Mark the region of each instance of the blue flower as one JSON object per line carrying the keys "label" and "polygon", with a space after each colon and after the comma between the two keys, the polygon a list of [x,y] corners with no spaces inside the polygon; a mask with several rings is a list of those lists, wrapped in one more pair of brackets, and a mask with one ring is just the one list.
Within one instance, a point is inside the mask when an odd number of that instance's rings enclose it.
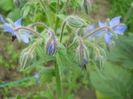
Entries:
{"label": "blue flower", "polygon": [[37,73],[33,76],[38,79],[39,78],[39,74]]}
{"label": "blue flower", "polygon": [[[107,25],[112,31],[109,31],[104,35],[105,42],[108,44],[109,44],[111,39],[112,39],[112,35],[113,36],[111,32],[113,31],[114,33],[120,35],[122,35],[125,31],[127,28],[127,26],[125,25],[120,25],[120,22],[121,16],[118,16],[112,19],[107,23],[108,22],[103,22],[99,21],[98,24],[100,28],[106,27]],[[98,36],[106,31],[102,30],[98,32],[93,35]]]}
{"label": "blue flower", "polygon": [[108,26],[111,28],[112,28],[120,24],[120,22],[121,16],[118,16],[116,17],[112,19],[111,19],[109,23],[105,22],[101,22],[101,21],[98,22],[99,26],[99,27],[103,27]]}
{"label": "blue flower", "polygon": [[49,55],[53,54],[54,50],[54,44],[52,42],[49,47],[48,52]]}
{"label": "blue flower", "polygon": [[[28,43],[29,43],[29,39],[32,35],[27,31],[21,31],[17,32],[19,31],[14,31],[15,28],[23,27],[22,26],[21,24],[22,18],[18,19],[15,23],[14,21],[14,24],[12,24],[5,22],[5,21],[2,16],[0,16],[0,20],[4,25],[3,24],[4,32],[10,32],[14,40],[15,37],[20,37],[23,42]],[[20,34],[20,32],[21,32],[21,33]]]}
{"label": "blue flower", "polygon": [[87,58],[84,58],[83,61],[83,65],[81,67],[82,70],[86,70],[86,65],[88,61]]}
{"label": "blue flower", "polygon": [[48,34],[48,38],[46,42],[46,53],[49,55],[54,55],[56,52],[58,48],[58,40],[53,30],[49,29],[48,32],[49,36]]}
{"label": "blue flower", "polygon": [[84,57],[83,63],[86,64],[87,64],[88,60],[85,58]]}
{"label": "blue flower", "polygon": [[5,21],[1,15],[0,16],[0,21],[3,23],[5,23]]}
{"label": "blue flower", "polygon": [[112,34],[110,33],[106,33],[104,36],[105,41],[108,45],[109,44],[112,37]]}
{"label": "blue flower", "polygon": [[[112,31],[109,31],[104,35],[105,42],[108,44],[109,44],[112,37],[112,33],[111,33],[113,30],[114,33],[120,35],[122,35],[125,31],[127,28],[127,26],[125,25],[120,25],[120,20],[121,16],[118,16],[114,18],[109,21],[109,23],[105,22],[103,22],[99,21],[98,23],[100,28],[108,26],[109,27]],[[106,31],[100,31],[94,34],[95,36],[99,36],[101,34],[105,32]]]}

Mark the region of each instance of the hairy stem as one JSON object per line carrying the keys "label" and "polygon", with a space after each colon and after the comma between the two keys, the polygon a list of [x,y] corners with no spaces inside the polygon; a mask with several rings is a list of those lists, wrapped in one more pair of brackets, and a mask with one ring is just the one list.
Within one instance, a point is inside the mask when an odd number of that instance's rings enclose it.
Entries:
{"label": "hairy stem", "polygon": [[31,23],[30,27],[39,26],[37,25],[42,25],[43,27],[48,29],[48,26],[45,24],[41,22],[37,22],[32,24]]}
{"label": "hairy stem", "polygon": [[57,1],[56,14],[56,19],[55,26],[54,29],[56,34],[56,32],[58,27],[59,21],[59,19],[57,15],[59,14],[60,8],[60,0],[57,0]]}
{"label": "hairy stem", "polygon": [[33,33],[35,35],[40,37],[44,39],[44,37],[39,33],[38,32],[26,27],[21,27],[14,29],[14,31],[25,30],[31,31],[31,33]]}
{"label": "hairy stem", "polygon": [[91,33],[83,37],[83,39],[85,39],[98,32],[101,30],[108,30],[112,31],[112,29],[110,27],[106,26],[107,27],[98,28]]}
{"label": "hairy stem", "polygon": [[63,99],[62,96],[62,92],[61,81],[59,68],[56,62],[55,68],[56,80],[56,85],[57,89],[58,99]]}
{"label": "hairy stem", "polygon": [[62,26],[60,37],[60,42],[62,42],[64,32],[65,24],[66,26],[66,22],[65,20]]}

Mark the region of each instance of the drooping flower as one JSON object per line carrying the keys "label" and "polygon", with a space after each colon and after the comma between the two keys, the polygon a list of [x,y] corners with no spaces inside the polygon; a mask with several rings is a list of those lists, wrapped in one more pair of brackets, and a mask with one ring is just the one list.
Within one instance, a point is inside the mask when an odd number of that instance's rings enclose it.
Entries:
{"label": "drooping flower", "polygon": [[48,40],[46,42],[46,48],[47,50],[46,51],[48,55],[52,55],[57,51],[58,45],[58,41],[56,36],[55,35],[54,31],[50,29],[48,32],[49,36]]}
{"label": "drooping flower", "polygon": [[86,70],[86,65],[88,62],[87,58],[84,58],[83,61],[83,65],[81,67],[82,70]]}
{"label": "drooping flower", "polygon": [[53,53],[54,49],[54,44],[52,42],[49,47],[48,52],[49,55]]}
{"label": "drooping flower", "polygon": [[5,21],[1,15],[0,16],[0,20],[4,25],[3,24],[4,32],[10,32],[12,36],[12,38],[13,42],[16,38],[20,38],[23,42],[28,43],[31,41],[29,39],[32,35],[26,30],[21,31],[23,30],[20,31],[14,31],[15,28],[19,28],[23,26],[21,24],[22,18],[19,19],[15,22],[13,24],[5,22]]}
{"label": "drooping flower", "polygon": [[[103,22],[99,21],[98,24],[100,28],[102,28],[107,26],[113,31],[106,31],[106,32],[104,36],[105,41],[108,45],[110,43],[110,39],[111,41],[113,34],[112,36],[112,32],[113,32],[118,35],[122,35],[125,31],[127,28],[127,26],[123,24],[120,24],[120,22],[121,16],[116,16],[118,17],[113,18],[108,22]],[[105,31],[100,31],[94,34],[95,36],[99,36],[101,34],[105,32]]]}
{"label": "drooping flower", "polygon": [[88,62],[88,52],[87,48],[83,43],[82,39],[81,38],[77,39],[79,40],[79,46],[77,48],[77,53],[78,61],[82,69],[85,70],[86,69],[86,65]]}

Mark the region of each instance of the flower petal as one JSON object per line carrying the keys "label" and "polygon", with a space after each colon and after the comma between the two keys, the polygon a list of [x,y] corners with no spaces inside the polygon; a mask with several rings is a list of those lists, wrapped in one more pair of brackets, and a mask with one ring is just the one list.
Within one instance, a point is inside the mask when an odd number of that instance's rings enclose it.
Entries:
{"label": "flower petal", "polygon": [[5,22],[4,18],[0,15],[0,20],[2,23],[6,23]]}
{"label": "flower petal", "polygon": [[29,31],[23,31],[23,33],[24,33],[30,37],[33,37],[32,33],[31,35]]}
{"label": "flower petal", "polygon": [[98,24],[100,28],[107,26],[107,23],[105,22],[98,21]]}
{"label": "flower petal", "polygon": [[53,53],[54,48],[54,44],[52,43],[51,42],[49,49],[48,48],[48,53],[49,55]]}
{"label": "flower petal", "polygon": [[110,26],[111,28],[119,24],[120,24],[120,22],[121,16],[117,16],[117,17],[111,19],[110,24]]}
{"label": "flower petal", "polygon": [[23,34],[21,34],[21,38],[23,42],[27,43],[31,42],[29,40],[29,37]]}
{"label": "flower petal", "polygon": [[21,27],[21,24],[22,18],[19,19],[14,23],[16,27]]}
{"label": "flower petal", "polygon": [[119,26],[114,29],[114,32],[118,34],[123,34],[127,28],[127,26],[125,25],[121,26]]}
{"label": "flower petal", "polygon": [[89,28],[91,32],[95,29],[95,24],[91,24]]}
{"label": "flower petal", "polygon": [[85,34],[89,35],[90,33],[94,31],[95,27],[95,24],[92,24],[90,25],[85,28],[84,29]]}
{"label": "flower petal", "polygon": [[4,24],[3,29],[4,27],[4,32],[9,32],[13,34],[11,35],[15,35],[15,34],[12,28],[11,24],[5,23]]}
{"label": "flower petal", "polygon": [[34,76],[35,78],[39,78],[39,74],[37,72]]}
{"label": "flower petal", "polygon": [[105,41],[108,45],[109,44],[112,37],[112,34],[110,33],[106,33],[104,36]]}
{"label": "flower petal", "polygon": [[84,64],[87,64],[88,61],[85,57],[83,60]]}
{"label": "flower petal", "polygon": [[102,34],[103,33],[105,32],[103,31],[98,31],[100,32],[96,32],[94,35],[94,36],[98,36]]}

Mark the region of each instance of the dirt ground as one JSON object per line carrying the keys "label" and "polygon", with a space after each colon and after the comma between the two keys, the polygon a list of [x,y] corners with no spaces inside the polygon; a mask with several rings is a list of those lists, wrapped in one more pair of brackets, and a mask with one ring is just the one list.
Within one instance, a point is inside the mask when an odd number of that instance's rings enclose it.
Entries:
{"label": "dirt ground", "polygon": [[92,19],[93,17],[95,21],[100,20],[98,19],[102,20],[106,20],[104,19],[108,18],[108,12],[111,8],[109,6],[110,0],[90,0],[93,2],[91,3],[99,7],[96,8],[96,10],[93,14],[92,12]]}

